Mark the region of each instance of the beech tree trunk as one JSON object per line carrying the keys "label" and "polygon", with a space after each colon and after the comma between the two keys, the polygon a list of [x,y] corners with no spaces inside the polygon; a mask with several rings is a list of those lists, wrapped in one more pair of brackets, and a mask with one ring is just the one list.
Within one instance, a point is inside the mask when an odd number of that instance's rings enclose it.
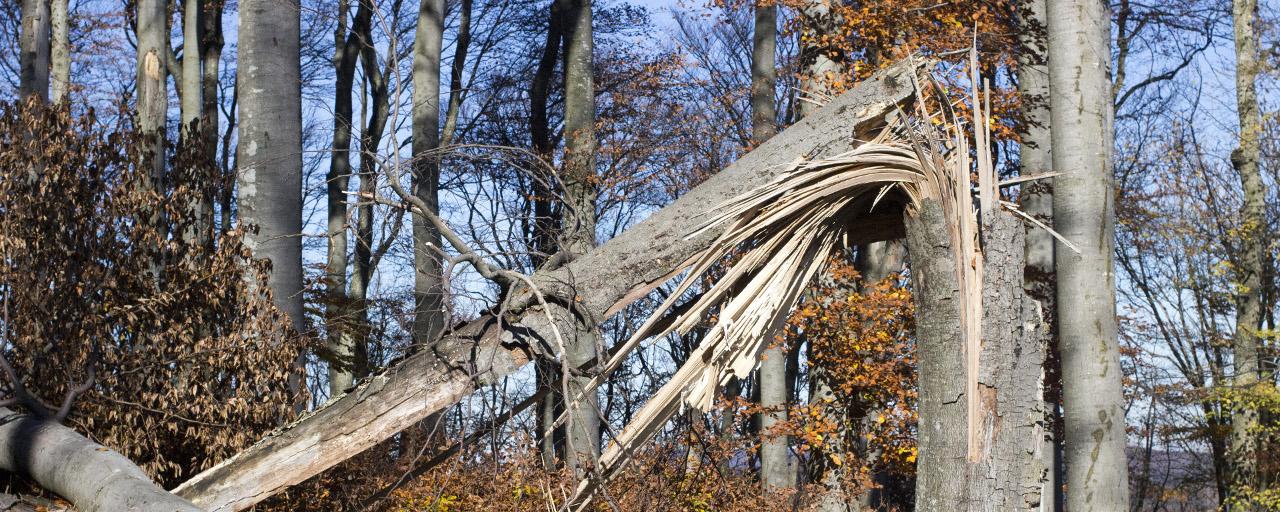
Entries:
{"label": "beech tree trunk", "polygon": [[[239,95],[239,141],[237,146],[239,209],[240,223],[258,227],[244,239],[255,257],[271,260],[272,268],[268,283],[276,306],[288,316],[297,331],[304,330],[301,254],[302,157],[300,59],[300,12],[297,2],[270,0],[242,0],[240,4],[238,85]],[[301,387],[295,382],[292,387],[296,392]]]}
{"label": "beech tree trunk", "polygon": [[913,294],[916,300],[919,406],[916,511],[927,512],[1038,510],[1045,472],[1042,367],[1046,339],[1036,302],[1023,292],[1023,225],[1006,212],[984,212],[982,229],[984,245],[982,344],[980,355],[980,430],[978,434],[980,460],[971,461],[965,424],[967,415],[965,344],[960,319],[960,287],[947,225],[939,205],[928,201],[916,215],[906,217],[907,243],[911,261]]}
{"label": "beech tree trunk", "polygon": [[[769,431],[776,424],[786,422],[788,416],[786,408],[789,401],[787,358],[781,347],[771,347],[762,354],[759,368],[760,406],[768,408],[777,408],[778,412],[760,415],[761,442],[760,453],[760,478],[765,494],[796,486],[796,472],[791,463],[789,437],[772,435]],[[775,97],[776,71],[777,5],[759,6],[755,7],[753,45],[751,66],[752,146],[758,146],[777,132]]]}
{"label": "beech tree trunk", "polygon": [[50,47],[51,24],[49,0],[23,0],[21,8],[20,58],[19,82],[20,96],[25,99],[33,95],[47,102],[49,89]]}
{"label": "beech tree trunk", "polygon": [[[593,54],[592,0],[569,0],[565,14],[564,54],[565,144],[564,164],[561,174],[566,203],[560,210],[562,218],[559,248],[571,257],[585,254],[596,245],[596,205],[598,182],[596,174],[595,93],[592,62]],[[600,454],[601,424],[597,392],[586,395],[581,404],[569,411],[570,417],[566,427],[566,454],[579,476],[583,476]],[[592,379],[593,369],[583,367],[597,359],[603,348],[603,342],[597,329],[599,318],[565,315],[570,321],[564,357],[570,367],[583,371],[569,376],[567,393],[571,396],[579,396]]]}
{"label": "beech tree trunk", "polygon": [[1257,0],[1236,0],[1232,3],[1236,62],[1236,89],[1239,130],[1239,146],[1232,152],[1231,163],[1240,176],[1244,197],[1241,213],[1241,240],[1236,291],[1236,327],[1233,342],[1234,376],[1231,384],[1235,391],[1247,395],[1231,410],[1230,469],[1229,497],[1223,502],[1231,510],[1251,510],[1248,493],[1260,491],[1257,480],[1257,457],[1260,416],[1255,401],[1246,397],[1260,382],[1260,357],[1261,341],[1258,335],[1263,313],[1262,301],[1267,248],[1265,206],[1267,191],[1259,166],[1260,152],[1261,119],[1256,89],[1256,79],[1260,68],[1257,29]]}
{"label": "beech tree trunk", "polygon": [[52,0],[50,6],[51,28],[51,49],[50,54],[52,75],[51,80],[53,102],[61,102],[69,100],[71,59],[70,50],[68,0]]}
{"label": "beech tree trunk", "polygon": [[138,126],[146,149],[143,154],[144,164],[149,170],[150,186],[158,191],[162,186],[165,168],[166,119],[168,103],[166,83],[167,74],[165,60],[168,49],[168,26],[165,0],[137,0],[136,5],[137,60],[136,64],[137,112]]}
{"label": "beech tree trunk", "polygon": [[88,512],[136,511],[141,512],[201,512],[199,508],[159,487],[138,467],[122,455],[89,440],[73,430],[52,421],[0,407],[0,468],[33,480],[43,488],[71,502],[77,510]]}
{"label": "beech tree trunk", "polygon": [[1129,506],[1124,409],[1117,330],[1113,258],[1115,214],[1112,168],[1113,118],[1110,70],[1110,9],[1103,0],[1053,0],[1047,6],[1053,168],[1062,174],[1054,178],[1053,214],[1055,230],[1081,248],[1079,255],[1061,244],[1056,245],[1057,299],[1063,390],[1067,510],[1124,510]]}
{"label": "beech tree trunk", "polygon": [[[528,289],[515,292],[502,320],[488,314],[450,333],[436,344],[410,356],[291,425],[179,486],[175,492],[208,510],[241,510],[363,451],[466,396],[473,391],[519,369],[530,360],[528,345],[552,339],[544,311]],[[889,68],[845,94],[814,115],[794,125],[626,232],[558,269],[539,272],[530,277],[549,300],[581,297],[580,309],[593,316],[604,319],[668,280],[692,254],[707,247],[721,232],[716,228],[691,239],[684,236],[710,209],[745,192],[770,182],[796,158],[805,155],[822,158],[852,149],[852,137],[867,136],[884,125],[884,118],[913,97],[914,89],[910,74],[918,73],[919,62],[907,62]]]}
{"label": "beech tree trunk", "polygon": [[[1045,358],[1045,399],[1046,403],[1045,466],[1048,472],[1043,493],[1041,512],[1054,512],[1063,509],[1062,482],[1058,455],[1062,447],[1060,427],[1061,378],[1055,327],[1056,303],[1054,264],[1054,238],[1045,230],[1027,223],[1025,230],[1026,241],[1024,254],[1026,263],[1024,275],[1027,295],[1040,303],[1048,339]],[[1050,92],[1047,62],[1046,0],[1032,0],[1019,7],[1020,49],[1018,56],[1018,85],[1023,107],[1024,122],[1019,146],[1020,174],[1024,177],[1052,172],[1049,101]],[[1052,180],[1043,179],[1023,183],[1019,196],[1019,206],[1022,211],[1049,226],[1053,225],[1053,199]]]}
{"label": "beech tree trunk", "polygon": [[[413,61],[413,143],[415,178],[414,187],[416,196],[433,209],[432,213],[439,214],[438,192],[440,172],[440,155],[436,154],[440,146],[440,93],[445,4],[444,0],[421,0],[419,11]],[[413,329],[413,342],[420,346],[434,341],[444,329],[445,322],[443,278],[439,250],[442,246],[440,233],[426,220],[415,215],[413,222],[414,230],[415,310]]]}

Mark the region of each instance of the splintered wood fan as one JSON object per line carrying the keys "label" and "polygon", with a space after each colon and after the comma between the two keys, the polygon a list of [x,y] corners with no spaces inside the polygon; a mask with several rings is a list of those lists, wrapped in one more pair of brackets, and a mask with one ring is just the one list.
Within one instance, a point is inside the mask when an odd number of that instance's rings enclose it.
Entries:
{"label": "splintered wood fan", "polygon": [[[684,334],[703,321],[711,310],[716,312],[714,325],[680,368],[606,447],[593,476],[580,483],[574,502],[583,508],[598,486],[614,475],[673,415],[685,407],[708,412],[719,388],[732,377],[746,378],[759,362],[760,355],[779,332],[804,290],[835,250],[850,240],[880,240],[890,238],[883,223],[860,222],[892,197],[912,216],[928,201],[940,205],[947,223],[960,290],[968,393],[970,448],[974,443],[981,321],[983,256],[979,238],[979,207],[989,209],[998,204],[1025,217],[1010,204],[998,200],[998,185],[989,154],[989,125],[974,76],[975,150],[972,157],[965,126],[944,100],[936,113],[929,112],[927,90],[936,90],[936,84],[917,88],[914,112],[900,111],[874,139],[862,142],[855,150],[829,158],[796,162],[772,182],[722,204],[709,219],[686,235],[691,238],[721,224],[729,226],[712,245],[695,257],[681,283],[605,365],[587,389],[591,393],[607,375],[617,369],[641,340],[677,332]],[[724,274],[667,328],[655,331],[655,325],[695,283],[717,265]],[[732,254],[732,263],[722,266]]]}

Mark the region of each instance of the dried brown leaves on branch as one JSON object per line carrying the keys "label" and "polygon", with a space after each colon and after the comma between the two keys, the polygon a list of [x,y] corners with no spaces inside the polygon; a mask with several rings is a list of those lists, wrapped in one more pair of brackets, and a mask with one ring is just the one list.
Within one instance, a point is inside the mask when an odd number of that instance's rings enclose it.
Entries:
{"label": "dried brown leaves on branch", "polygon": [[53,411],[68,403],[66,423],[130,458],[168,487],[251,443],[292,414],[286,383],[300,345],[262,289],[255,290],[248,275],[262,277],[265,264],[249,260],[239,229],[222,233],[197,219],[199,199],[212,197],[219,179],[199,148],[177,149],[162,187],[149,186],[139,161],[141,144],[127,127],[103,127],[93,112],[73,117],[67,109],[12,104],[0,106],[0,291],[3,301],[0,353],[13,369],[0,377],[0,397],[39,413],[43,402]]}

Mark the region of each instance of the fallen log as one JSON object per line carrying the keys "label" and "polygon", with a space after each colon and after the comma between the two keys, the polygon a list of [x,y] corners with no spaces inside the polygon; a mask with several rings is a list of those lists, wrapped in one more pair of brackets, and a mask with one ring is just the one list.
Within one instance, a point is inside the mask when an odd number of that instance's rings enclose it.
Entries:
{"label": "fallen log", "polygon": [[[500,318],[489,315],[465,325],[430,348],[409,357],[363,382],[360,386],[177,487],[174,492],[211,511],[242,510],[363,451],[433,413],[450,406],[477,389],[515,371],[531,360],[530,346],[552,338],[552,326],[531,290],[517,291]],[[913,98],[916,75],[925,63],[911,59],[882,71],[747,154],[716,175],[623,234],[554,271],[536,274],[530,278],[542,295],[561,304],[573,303],[574,310],[598,321],[648,293],[685,267],[690,257],[713,242],[723,229],[715,229],[686,240],[685,236],[711,209],[747,191],[768,183],[798,160],[834,155],[853,149],[854,140],[878,133],[888,115]]]}
{"label": "fallen log", "polygon": [[166,491],[157,485],[138,467],[122,455],[88,439],[66,426],[34,415],[20,413],[0,406],[0,469],[18,474],[33,480],[43,488],[71,502],[79,511],[200,512],[198,508],[188,501]]}

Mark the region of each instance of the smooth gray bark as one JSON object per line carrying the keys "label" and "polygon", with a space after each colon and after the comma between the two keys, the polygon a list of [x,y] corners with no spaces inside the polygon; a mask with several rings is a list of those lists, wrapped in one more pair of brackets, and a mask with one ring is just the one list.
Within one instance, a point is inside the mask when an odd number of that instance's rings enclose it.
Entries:
{"label": "smooth gray bark", "polygon": [[[552,338],[543,312],[529,290],[516,290],[501,322],[489,314],[452,332],[432,346],[410,356],[287,427],[181,485],[175,492],[210,510],[241,510],[363,451],[457,401],[479,388],[519,369],[531,359],[527,345]],[[713,207],[774,180],[798,155],[831,156],[852,149],[852,137],[875,133],[888,115],[913,97],[914,90],[910,75],[919,71],[918,61],[893,66],[853,89],[807,119],[798,122],[626,232],[558,269],[538,272],[530,277],[544,295],[552,299],[581,297],[580,309],[598,318],[608,317],[669,279],[689,257],[708,246],[721,232],[716,228],[691,239],[684,236]]]}
{"label": "smooth gray bark", "polygon": [[23,0],[21,9],[20,50],[19,88],[22,99],[35,96],[47,102],[49,91],[50,46],[51,25],[49,0]]}
{"label": "smooth gray bark", "polygon": [[136,78],[137,98],[136,106],[138,128],[142,136],[145,149],[143,153],[144,164],[149,170],[150,187],[159,190],[163,185],[165,162],[166,119],[168,103],[166,83],[167,73],[165,59],[168,49],[168,26],[165,0],[138,0],[136,4],[137,44]]}
{"label": "smooth gray bark", "polygon": [[1053,167],[1062,174],[1054,178],[1054,229],[1080,248],[1080,255],[1059,243],[1055,248],[1060,349],[1062,369],[1067,510],[1125,510],[1128,506],[1128,484],[1125,423],[1117,329],[1113,254],[1115,225],[1112,165],[1113,119],[1110,68],[1110,10],[1103,0],[1052,0],[1047,8]]}
{"label": "smooth gray bark", "polygon": [[[565,108],[564,123],[565,141],[563,165],[561,175],[566,203],[560,210],[562,216],[559,249],[572,257],[586,253],[596,246],[596,202],[598,191],[598,180],[596,174],[595,91],[592,65],[593,47],[592,0],[570,0],[565,14],[564,57],[564,94]],[[570,418],[566,426],[566,456],[581,477],[600,455],[600,413],[598,407],[598,393],[588,393],[580,405],[569,412]],[[566,343],[564,357],[570,367],[583,369],[582,373],[568,376],[568,395],[579,396],[591,380],[593,370],[582,366],[597,359],[604,344],[596,327],[599,318],[574,316]]]}
{"label": "smooth gray bark", "polygon": [[[444,0],[421,0],[418,17],[413,55],[413,114],[414,194],[432,208],[432,213],[439,214],[438,192],[440,175],[440,93],[445,4]],[[442,246],[441,235],[430,222],[420,216],[414,216],[413,225],[414,238],[415,306],[413,337],[415,345],[424,345],[432,342],[441,334],[445,325],[445,297],[440,250]]]}
{"label": "smooth gray bark", "polygon": [[[1236,327],[1233,339],[1234,376],[1231,382],[1235,391],[1247,394],[1261,381],[1259,359],[1262,346],[1259,334],[1263,311],[1264,276],[1267,250],[1265,206],[1267,191],[1260,168],[1260,139],[1262,128],[1256,82],[1260,67],[1257,24],[1257,0],[1234,0],[1232,5],[1236,66],[1236,92],[1239,129],[1239,145],[1231,154],[1232,165],[1239,174],[1245,198],[1240,213],[1241,248],[1237,263],[1236,310]],[[1248,510],[1252,507],[1245,496],[1251,491],[1258,492],[1257,465],[1260,415],[1254,401],[1246,398],[1231,411],[1230,470],[1229,497],[1223,502],[1232,510]]]}
{"label": "smooth gray bark", "polygon": [[[777,436],[769,432],[776,424],[786,422],[788,417],[787,408],[789,401],[787,358],[781,347],[772,347],[763,352],[758,372],[760,391],[760,406],[768,408],[777,408],[777,412],[761,415],[760,479],[765,493],[793,487],[796,482],[796,472],[791,463],[789,436]],[[752,145],[757,146],[772,137],[777,131],[774,93],[777,75],[775,60],[777,31],[777,5],[755,6],[751,68]]]}
{"label": "smooth gray bark", "polygon": [[52,99],[55,103],[69,100],[71,59],[70,46],[68,0],[51,0],[50,6],[51,28],[51,49],[50,53],[52,76],[51,74]]}
{"label": "smooth gray bark", "polygon": [[0,468],[33,480],[43,488],[69,501],[80,511],[95,512],[137,511],[142,512],[200,512],[199,508],[159,487],[138,467],[122,455],[91,441],[68,427],[28,414],[21,414],[7,408],[0,408]]}
{"label": "smooth gray bark", "polygon": [[295,330],[304,330],[301,254],[302,155],[300,61],[300,12],[297,2],[270,0],[241,0],[239,21],[239,62],[238,66],[239,138],[237,149],[239,216],[241,224],[258,226],[244,239],[255,258],[268,259],[273,264],[268,283],[277,307],[288,316]]}
{"label": "smooth gray bark", "polygon": [[969,437],[964,426],[967,414],[965,344],[960,318],[960,290],[948,227],[939,205],[929,200],[915,216],[906,216],[907,242],[911,260],[911,280],[916,302],[919,405],[916,511],[927,512],[1038,510],[1045,472],[1043,445],[1044,411],[1041,391],[1045,336],[1039,322],[1038,304],[1023,291],[1023,225],[1010,214],[997,211],[984,214],[983,233],[984,247],[982,343],[979,374],[980,411],[978,460],[969,460]]}
{"label": "smooth gray bark", "polygon": [[183,56],[181,60],[180,91],[180,116],[182,131],[179,136],[185,136],[193,126],[198,128],[203,108],[203,94],[202,57],[201,53],[203,25],[202,21],[203,13],[202,0],[182,0]]}
{"label": "smooth gray bark", "polygon": [[359,55],[358,38],[366,32],[365,28],[370,22],[371,11],[361,2],[349,34],[347,28],[350,1],[343,0],[338,3],[338,21],[335,33],[335,87],[333,143],[329,169],[326,179],[327,218],[326,303],[327,338],[329,357],[328,373],[330,396],[337,396],[351,388],[355,379],[353,369],[356,350],[347,343],[349,337],[344,333],[351,328],[350,298],[347,291],[348,253],[348,211],[346,194],[352,172],[351,153],[354,78]]}

